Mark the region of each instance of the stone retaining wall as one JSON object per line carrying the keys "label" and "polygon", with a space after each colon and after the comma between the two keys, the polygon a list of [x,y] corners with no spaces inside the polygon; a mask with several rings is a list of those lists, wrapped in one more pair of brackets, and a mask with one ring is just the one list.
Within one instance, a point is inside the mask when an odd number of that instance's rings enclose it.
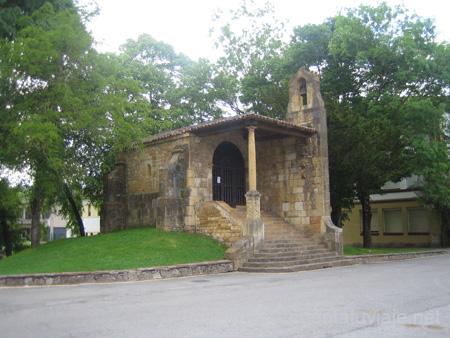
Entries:
{"label": "stone retaining wall", "polygon": [[141,281],[168,278],[182,277],[200,275],[224,273],[233,271],[233,262],[229,260],[222,260],[220,261],[195,263],[161,267],[142,268],[126,270],[87,272],[48,273],[40,274],[1,276],[0,277],[0,287],[9,286],[36,286],[55,285],[72,284],[95,283],[127,282],[130,281]]}
{"label": "stone retaining wall", "polygon": [[[232,272],[234,271],[232,260],[222,260],[220,261],[185,264],[171,266],[142,268],[127,270],[99,271],[95,272],[75,272],[34,274],[22,275],[0,276],[0,287],[31,286],[60,285],[71,284],[96,283],[104,283],[121,282],[155,280],[166,278],[171,278],[223,273]],[[450,253],[448,250],[434,250],[432,251],[372,255],[352,256],[346,256],[346,258],[354,260],[356,264],[364,264],[422,258]]]}

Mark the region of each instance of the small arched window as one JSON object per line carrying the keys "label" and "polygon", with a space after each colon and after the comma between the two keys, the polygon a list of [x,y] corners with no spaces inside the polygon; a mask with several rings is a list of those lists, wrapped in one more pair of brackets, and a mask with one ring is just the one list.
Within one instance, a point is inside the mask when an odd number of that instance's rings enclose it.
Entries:
{"label": "small arched window", "polygon": [[151,178],[152,172],[152,166],[151,161],[147,161],[145,162],[144,163],[143,168],[142,170],[145,176],[149,178],[150,176]]}
{"label": "small arched window", "polygon": [[300,95],[302,99],[302,105],[305,106],[307,105],[307,88],[306,81],[304,78],[300,78],[299,81],[299,87]]}

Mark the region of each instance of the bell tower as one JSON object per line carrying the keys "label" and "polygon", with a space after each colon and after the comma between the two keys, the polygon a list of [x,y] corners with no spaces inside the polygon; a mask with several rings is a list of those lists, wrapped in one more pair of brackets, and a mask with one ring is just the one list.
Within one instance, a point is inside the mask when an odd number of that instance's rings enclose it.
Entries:
{"label": "bell tower", "polygon": [[316,207],[321,208],[320,212],[323,221],[321,222],[322,232],[327,232],[332,224],[330,217],[329,173],[328,158],[327,122],[325,105],[320,92],[320,81],[318,75],[301,68],[297,72],[289,81],[289,101],[286,118],[287,122],[300,126],[314,128],[317,132],[308,145],[309,153],[314,159],[315,175],[320,178],[320,187],[315,187],[314,190],[320,191],[321,196],[318,200],[322,201]]}
{"label": "bell tower", "polygon": [[291,78],[289,82],[289,101],[286,118],[287,122],[302,126],[311,127],[320,131],[324,121],[326,130],[326,113],[324,103],[320,93],[320,81],[318,75],[302,68],[297,71],[296,75]]}

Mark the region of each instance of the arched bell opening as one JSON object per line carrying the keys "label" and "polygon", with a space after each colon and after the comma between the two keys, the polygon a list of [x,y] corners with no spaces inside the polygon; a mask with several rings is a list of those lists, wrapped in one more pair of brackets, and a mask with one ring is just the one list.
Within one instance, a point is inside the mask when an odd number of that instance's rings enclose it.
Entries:
{"label": "arched bell opening", "polygon": [[305,106],[308,104],[307,99],[307,88],[306,81],[304,78],[300,78],[299,81],[299,86],[300,96],[302,100],[302,105]]}
{"label": "arched bell opening", "polygon": [[245,193],[246,191],[245,182],[245,162],[241,152],[232,142],[222,142],[216,149],[213,156],[213,200],[223,201],[234,207],[237,205],[246,205]]}

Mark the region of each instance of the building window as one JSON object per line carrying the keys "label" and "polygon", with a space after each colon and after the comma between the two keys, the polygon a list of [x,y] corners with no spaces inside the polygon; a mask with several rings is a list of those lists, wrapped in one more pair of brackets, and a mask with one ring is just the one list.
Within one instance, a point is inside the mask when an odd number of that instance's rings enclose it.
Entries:
{"label": "building window", "polygon": [[25,240],[30,240],[31,238],[31,229],[29,228],[25,228],[27,229],[23,229],[21,234],[21,238]]}
{"label": "building window", "polygon": [[25,210],[25,219],[27,219],[27,220],[32,218],[31,208],[29,207],[28,206]]}
{"label": "building window", "polygon": [[[379,229],[378,214],[377,210],[372,210],[372,215],[370,227],[371,229],[371,234],[374,235],[378,235],[379,233]],[[361,232],[361,236],[363,233],[363,218],[362,209],[360,212],[360,218]]]}
{"label": "building window", "polygon": [[92,213],[91,210],[91,206],[89,203],[88,208],[88,216],[90,217]]}
{"label": "building window", "polygon": [[427,235],[429,234],[429,223],[427,211],[422,208],[408,208],[408,218],[409,234],[420,235],[422,234]]}
{"label": "building window", "polygon": [[384,234],[389,235],[399,235],[403,234],[403,230],[402,213],[401,209],[383,209],[384,227]]}

